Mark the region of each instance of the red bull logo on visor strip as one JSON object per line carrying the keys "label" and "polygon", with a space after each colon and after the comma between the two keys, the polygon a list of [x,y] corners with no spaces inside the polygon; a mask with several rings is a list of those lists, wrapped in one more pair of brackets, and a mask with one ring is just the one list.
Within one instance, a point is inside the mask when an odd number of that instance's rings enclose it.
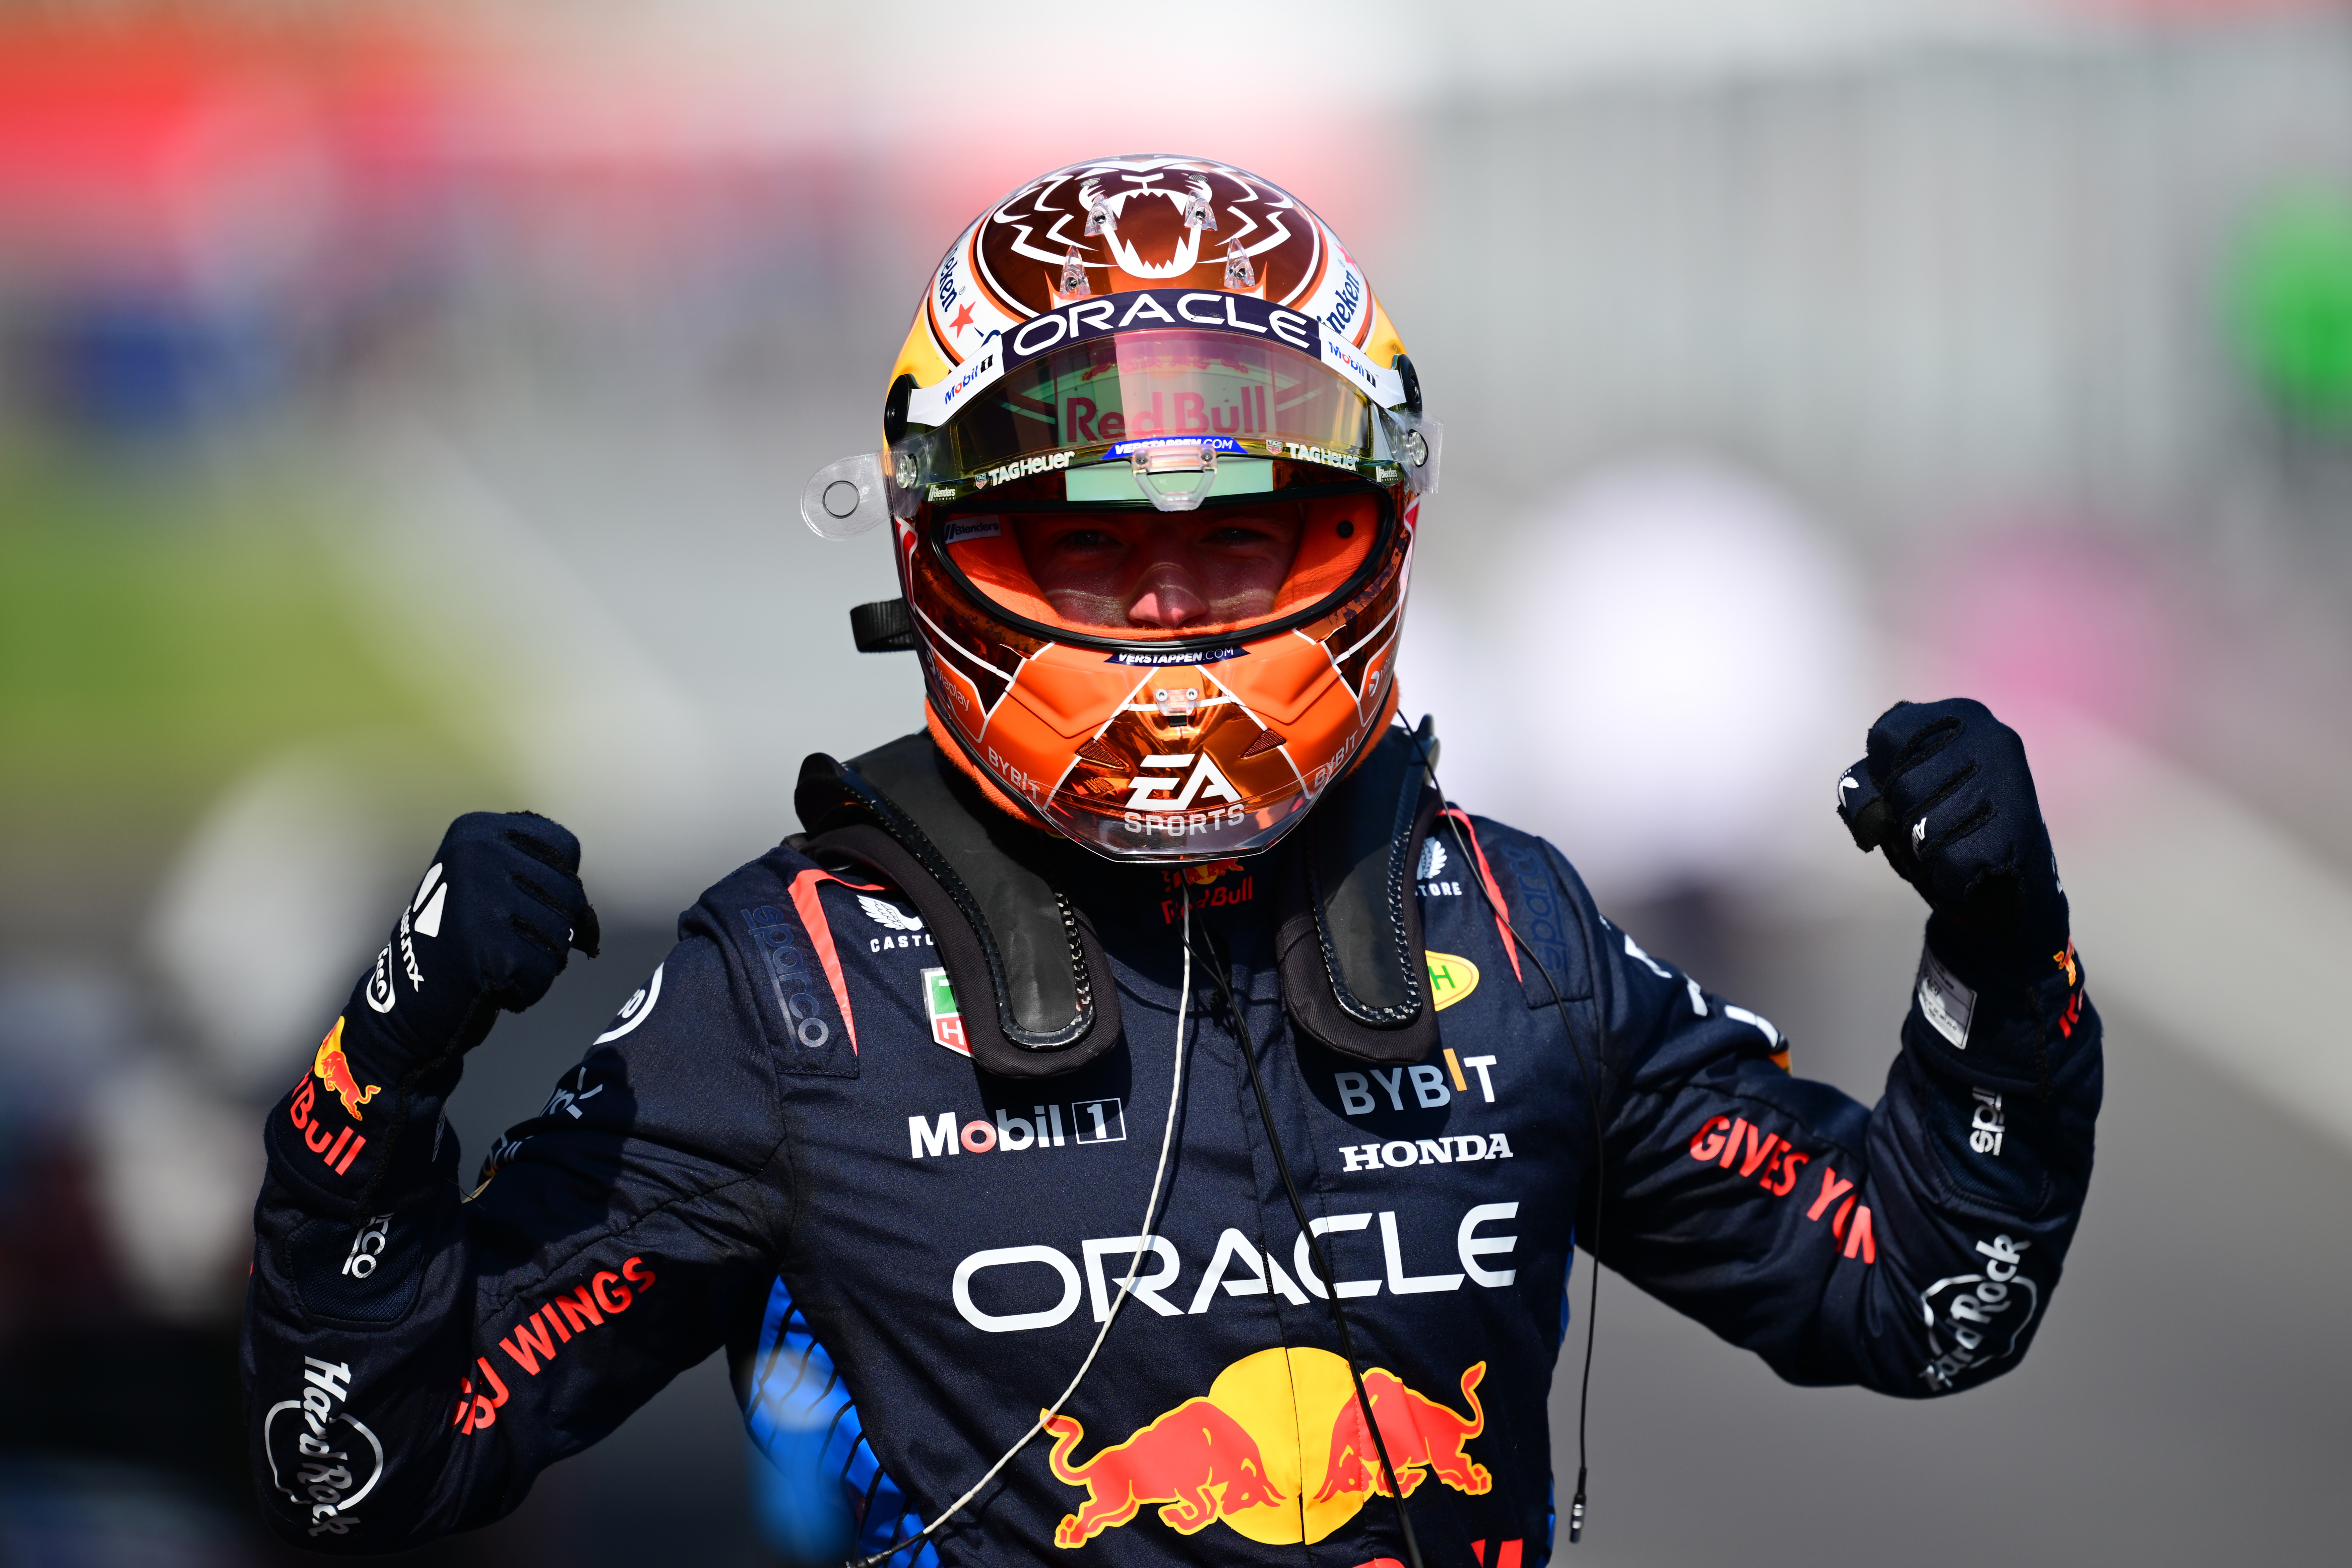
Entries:
{"label": "red bull logo on visor strip", "polygon": [[[1087,1499],[1055,1531],[1056,1546],[1076,1549],[1157,1504],[1160,1521],[1187,1536],[1219,1521],[1254,1541],[1277,1545],[1320,1542],[1348,1522],[1373,1495],[1389,1493],[1345,1361],[1321,1349],[1276,1347],[1236,1361],[1217,1375],[1207,1394],[1185,1401],[1082,1463],[1073,1458],[1086,1435],[1080,1423],[1068,1416],[1051,1416],[1049,1463],[1057,1480],[1087,1490]],[[1468,1416],[1419,1393],[1383,1367],[1366,1371],[1365,1389],[1401,1487],[1408,1497],[1432,1477],[1459,1491],[1482,1496],[1493,1487],[1489,1470],[1468,1457],[1465,1446],[1484,1431],[1483,1409],[1475,1391],[1486,1369],[1483,1361],[1465,1370],[1459,1382]]]}

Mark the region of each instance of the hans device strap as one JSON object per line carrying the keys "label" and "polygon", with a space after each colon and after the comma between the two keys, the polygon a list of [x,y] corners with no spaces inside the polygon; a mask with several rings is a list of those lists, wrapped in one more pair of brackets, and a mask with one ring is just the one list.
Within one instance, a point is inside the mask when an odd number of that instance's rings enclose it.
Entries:
{"label": "hans device strap", "polygon": [[966,1032],[975,1061],[990,1072],[1016,1079],[1047,1076],[1080,1068],[1109,1050],[1121,1035],[1119,1008],[1110,967],[1090,924],[1039,870],[1055,846],[1038,831],[970,797],[970,787],[948,768],[928,734],[919,731],[843,764],[820,752],[803,761],[794,805],[809,834],[803,852],[834,852],[871,866],[911,899],[927,922],[959,998],[991,998],[993,1006],[965,1007]]}
{"label": "hans device strap", "polygon": [[1303,1032],[1339,1054],[1387,1064],[1421,1062],[1438,1045],[1438,1027],[1426,980],[1425,946],[1412,876],[1442,801],[1421,758],[1437,755],[1433,718],[1424,717],[1418,737],[1391,727],[1345,779],[1328,791],[1297,835],[1278,885],[1277,954],[1286,1002],[1294,1024]]}
{"label": "hans device strap", "polygon": [[[820,752],[804,761],[794,798],[806,834],[791,842],[804,853],[861,863],[902,892],[922,915],[959,996],[992,998],[992,1008],[965,1007],[965,1025],[975,1062],[1001,1077],[1035,1078],[1072,1071],[1103,1055],[1121,1036],[1119,1005],[1109,966],[1089,920],[1052,883],[1052,858],[1066,848],[984,803],[943,759],[927,732],[915,733],[844,763]],[[1339,1053],[1383,1064],[1422,1061],[1438,1043],[1413,871],[1441,802],[1421,759],[1436,752],[1433,721],[1424,719],[1418,737],[1392,728],[1321,801],[1282,858],[1277,882],[1277,954],[1286,1008],[1300,1031]]]}

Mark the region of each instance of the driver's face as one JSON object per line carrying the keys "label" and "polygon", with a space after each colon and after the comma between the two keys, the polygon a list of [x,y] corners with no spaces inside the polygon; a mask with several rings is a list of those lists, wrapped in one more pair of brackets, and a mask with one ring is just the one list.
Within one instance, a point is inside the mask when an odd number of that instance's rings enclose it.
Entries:
{"label": "driver's face", "polygon": [[1014,519],[1024,564],[1056,612],[1072,623],[1110,629],[1136,627],[1169,630],[1245,621],[1269,614],[1297,551],[1302,528],[1294,507],[1229,507],[1191,514],[1070,513]]}

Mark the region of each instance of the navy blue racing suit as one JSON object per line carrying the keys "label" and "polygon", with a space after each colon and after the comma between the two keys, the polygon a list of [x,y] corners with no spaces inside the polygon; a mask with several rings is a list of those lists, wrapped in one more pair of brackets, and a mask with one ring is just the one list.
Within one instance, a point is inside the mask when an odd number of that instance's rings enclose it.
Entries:
{"label": "navy blue racing suit", "polygon": [[[1791,1073],[1774,1026],[1705,988],[1603,919],[1556,850],[1501,825],[1448,812],[1417,882],[1442,1046],[1418,1065],[1377,1067],[1305,1040],[1284,1015],[1269,913],[1274,855],[1184,873],[1100,863],[1064,890],[1090,914],[1116,973],[1124,1042],[1063,1078],[992,1078],[963,1052],[961,1003],[911,904],[781,847],[722,880],[680,918],[678,946],[470,1184],[439,1110],[457,1068],[414,1087],[398,1132],[367,1105],[373,1146],[352,1162],[346,1103],[313,1074],[276,1107],[247,1318],[245,1364],[257,1471],[278,1530],[319,1551],[383,1552],[494,1520],[518,1506],[542,1468],[602,1438],[681,1370],[726,1347],[753,1437],[783,1464],[821,1467],[848,1498],[865,1552],[905,1542],[1034,1424],[1085,1356],[1140,1249],[1137,1283],[1076,1396],[970,1506],[895,1562],[1368,1563],[1404,1553],[1324,1296],[1336,1288],[1427,1561],[1537,1564],[1550,1553],[1554,1503],[1547,1402],[1580,1238],[1632,1281],[1802,1385],[1855,1384],[1912,1398],[1970,1387],[2015,1365],[2042,1320],[2084,1197],[2100,1086],[2100,1029],[2072,950],[2023,968],[1975,967],[1934,923],[1884,1098],[1874,1109]],[[1334,1276],[1326,1280],[1286,1197],[1234,1026],[1198,972],[1184,1010],[1187,1056],[1159,1218],[1139,1236],[1171,1114],[1187,898],[1223,949],[1279,1136]]]}

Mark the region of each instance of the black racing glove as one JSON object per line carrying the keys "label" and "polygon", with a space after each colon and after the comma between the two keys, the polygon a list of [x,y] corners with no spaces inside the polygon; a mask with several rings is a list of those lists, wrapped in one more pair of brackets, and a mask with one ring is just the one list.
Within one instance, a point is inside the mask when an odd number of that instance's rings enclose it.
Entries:
{"label": "black racing glove", "polygon": [[[486,1037],[499,1010],[521,1012],[544,996],[574,947],[594,957],[601,932],[578,875],[580,845],[568,830],[535,813],[470,813],[454,821],[382,950],[320,1045],[308,1072],[268,1122],[276,1173],[331,1205],[363,1214],[377,1204],[386,1207],[439,1166],[456,1166],[455,1139],[441,1156],[439,1103],[456,1085],[463,1055]],[[418,1138],[410,1124],[430,1113],[434,1136]]]}
{"label": "black racing glove", "polygon": [[356,988],[345,1019],[353,1029],[362,1024],[410,1065],[467,1051],[485,1038],[498,1011],[525,1011],[545,995],[575,947],[593,958],[599,947],[600,927],[578,874],[580,845],[562,825],[534,813],[476,812],[456,820],[372,969]]}
{"label": "black racing glove", "polygon": [[1891,706],[1870,729],[1866,757],[1838,779],[1839,811],[1861,849],[1878,848],[1931,906],[1911,1006],[1901,1029],[1906,1051],[1888,1081],[1915,1071],[1927,1093],[1918,1103],[1947,1175],[1961,1193],[2011,1213],[2037,1213],[2052,1194],[2060,1166],[2085,1177],[2091,1128],[2068,1086],[2087,1082],[2088,1103],[2096,1105],[2101,1030],[2069,932],[2069,911],[2021,738],[1979,703],[1964,698]]}
{"label": "black racing glove", "polygon": [[1958,936],[1988,957],[2036,960],[2045,969],[2068,945],[2070,915],[2021,740],[1978,701],[1955,698],[1931,703],[1897,703],[1879,717],[1869,733],[1866,756],[1838,780],[1838,810],[1861,850],[1879,849]]}

